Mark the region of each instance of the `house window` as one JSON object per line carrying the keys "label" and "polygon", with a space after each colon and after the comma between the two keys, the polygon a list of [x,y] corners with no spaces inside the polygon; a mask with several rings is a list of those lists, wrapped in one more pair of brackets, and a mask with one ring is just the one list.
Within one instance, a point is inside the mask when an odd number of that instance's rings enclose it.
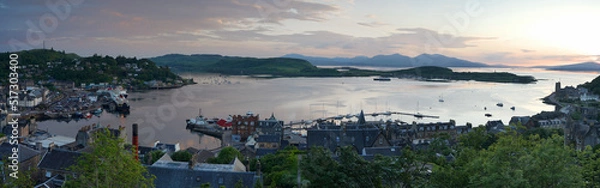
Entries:
{"label": "house window", "polygon": [[368,143],[369,139],[369,136],[366,136],[366,140]]}
{"label": "house window", "polygon": [[48,178],[52,177],[52,175],[51,171],[46,171],[45,177],[46,176]]}
{"label": "house window", "polygon": [[200,177],[202,176],[197,176],[196,179],[197,182],[200,182],[202,178]]}
{"label": "house window", "polygon": [[219,185],[220,184],[223,184],[223,178],[221,176],[218,180]]}
{"label": "house window", "polygon": [[381,138],[379,138],[379,144],[383,144],[383,139]]}
{"label": "house window", "polygon": [[339,136],[336,136],[336,142],[338,142],[339,144],[340,140]]}

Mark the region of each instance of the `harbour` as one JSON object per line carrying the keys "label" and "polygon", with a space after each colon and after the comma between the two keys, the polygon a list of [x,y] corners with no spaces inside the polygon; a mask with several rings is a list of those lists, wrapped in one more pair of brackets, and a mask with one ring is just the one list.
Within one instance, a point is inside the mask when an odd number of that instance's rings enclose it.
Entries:
{"label": "harbour", "polygon": [[[184,147],[192,147],[205,149],[217,148],[222,145],[221,140],[205,134],[198,134],[186,129],[186,120],[198,116],[198,108],[202,108],[204,117],[226,117],[251,111],[264,117],[273,113],[287,124],[349,114],[356,114],[362,110],[368,113],[384,113],[388,111],[438,116],[438,119],[426,118],[420,119],[414,116],[395,114],[388,116],[365,116],[370,121],[386,120],[409,122],[446,122],[452,119],[462,126],[468,122],[476,126],[485,124],[488,120],[501,120],[507,123],[511,116],[531,115],[544,111],[551,111],[555,107],[542,103],[541,99],[553,91],[554,82],[560,80],[565,85],[581,84],[594,78],[595,74],[564,72],[559,79],[553,71],[525,70],[510,70],[522,74],[530,74],[543,79],[535,84],[502,84],[464,81],[454,82],[425,82],[406,79],[395,79],[389,82],[374,82],[369,78],[292,78],[264,79],[228,76],[227,82],[205,81],[209,84],[191,85],[170,90],[157,90],[129,93],[131,113],[127,115],[104,112],[100,115],[84,120],[67,122],[52,120],[39,122],[39,128],[46,130],[58,135],[73,136],[80,127],[94,123],[116,126],[123,125],[131,133],[130,125],[137,122],[140,126],[140,145],[151,145],[158,140],[168,143],[179,143]],[[214,79],[213,75],[182,75],[199,80],[209,77]],[[496,106],[500,101],[506,106],[517,106],[516,110]],[[437,101],[442,93],[444,97],[444,103]],[[494,114],[490,117],[483,116],[487,113]],[[294,127],[303,125],[296,123]]]}

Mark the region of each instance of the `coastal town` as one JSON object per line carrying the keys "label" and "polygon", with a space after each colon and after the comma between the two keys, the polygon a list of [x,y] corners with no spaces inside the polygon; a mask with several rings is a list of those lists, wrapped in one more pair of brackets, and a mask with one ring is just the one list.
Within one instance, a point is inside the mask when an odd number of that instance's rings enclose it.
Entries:
{"label": "coastal town", "polygon": [[[129,109],[122,106],[127,105],[127,94],[122,87],[105,84],[100,84],[96,86],[76,87],[71,83],[53,85],[60,92],[48,92],[48,88],[25,85],[19,99],[24,116],[19,117],[18,128],[19,152],[18,161],[19,169],[36,169],[30,173],[32,178],[36,183],[36,187],[61,187],[70,173],[69,169],[83,153],[90,152],[95,134],[102,130],[108,130],[117,138],[127,140],[129,151],[135,152],[136,158],[155,177],[154,184],[158,187],[169,187],[180,184],[184,187],[195,187],[204,184],[232,187],[238,182],[243,182],[244,187],[253,187],[263,179],[260,169],[252,171],[248,165],[242,162],[274,154],[290,145],[301,151],[306,151],[312,147],[322,147],[334,154],[339,153],[341,148],[350,146],[358,155],[367,160],[373,160],[375,156],[401,156],[406,148],[413,150],[425,150],[441,135],[445,135],[448,143],[456,143],[460,136],[473,132],[476,127],[471,124],[458,125],[453,121],[424,123],[396,121],[367,121],[365,116],[388,116],[394,112],[366,113],[350,114],[286,124],[284,120],[276,118],[276,112],[265,118],[251,112],[241,115],[235,115],[224,118],[205,118],[200,110],[198,116],[186,120],[187,125],[180,127],[221,139],[221,147],[215,149],[181,148],[179,143],[162,143],[158,141],[152,146],[142,146],[138,144],[137,124],[130,125],[134,127],[131,136],[125,131],[125,125],[114,127],[92,124],[73,131],[77,132],[76,137],[59,136],[37,128],[37,121],[48,119],[59,119],[67,121],[77,118],[84,118],[105,110],[126,113]],[[509,122],[489,121],[482,126],[488,134],[497,134],[521,127],[528,129],[547,129],[564,131],[564,145],[572,145],[578,150],[584,150],[587,145],[593,147],[600,144],[600,129],[598,104],[600,97],[583,87],[563,86],[557,81],[554,93],[545,98],[544,102],[555,105],[556,110],[527,116],[513,116]],[[6,104],[3,101],[1,118],[2,132],[0,154],[4,159],[10,156],[12,147],[7,138],[13,128],[8,123],[11,118],[7,113]],[[243,158],[236,158],[228,164],[214,164],[206,162],[211,158],[217,157],[223,148],[234,148],[242,154]],[[191,157],[183,161],[171,159],[174,154],[183,152]],[[423,114],[404,114],[422,118]],[[443,156],[450,160],[453,156]]]}
{"label": "coastal town", "polygon": [[[67,123],[91,118],[107,112],[125,116],[131,112],[128,91],[175,89],[194,83],[168,72],[169,68],[161,67],[148,60],[119,57],[115,58],[98,56],[65,60],[66,54],[53,51],[40,51],[56,55],[64,59],[30,66],[20,66],[20,71],[28,73],[18,81],[18,97],[9,99],[17,101],[17,108],[10,108],[8,95],[0,95],[0,156],[5,166],[0,169],[3,183],[16,176],[15,171],[26,177],[26,184],[35,187],[64,187],[69,180],[78,175],[73,168],[83,156],[88,156],[98,149],[96,140],[105,132],[109,134],[111,139],[120,142],[120,153],[125,153],[147,172],[146,176],[155,187],[260,187],[264,185],[276,187],[307,187],[319,178],[309,175],[320,171],[310,171],[309,166],[320,162],[307,163],[321,151],[328,154],[316,161],[333,160],[335,164],[342,164],[348,155],[356,157],[353,162],[343,164],[350,165],[378,163],[385,166],[395,164],[388,161],[381,164],[382,160],[408,160],[412,153],[422,154],[420,161],[408,164],[389,173],[412,173],[413,178],[420,178],[429,184],[444,163],[451,163],[461,159],[457,150],[465,139],[484,135],[478,142],[487,147],[504,135],[516,134],[561,135],[561,145],[570,147],[581,152],[600,146],[600,98],[589,85],[567,86],[563,87],[559,81],[555,83],[553,92],[542,101],[555,106],[554,111],[544,111],[526,116],[513,116],[507,123],[493,118],[484,106],[485,115],[489,120],[485,124],[475,125],[470,123],[458,124],[453,120],[437,122],[438,116],[394,111],[372,112],[361,110],[355,113],[342,114],[306,120],[283,119],[283,112],[275,111],[265,116],[253,113],[251,108],[246,113],[221,117],[205,117],[200,108],[197,116],[179,120],[173,127],[220,140],[220,146],[213,148],[182,148],[179,142],[165,143],[158,140],[149,145],[140,145],[139,124],[111,126],[96,122],[72,130],[74,137],[54,134],[52,130],[38,128],[38,122],[49,120]],[[200,82],[202,86],[240,85],[240,82],[231,82],[228,76],[221,76]],[[87,80],[78,76],[78,72],[89,70],[98,75],[110,72],[119,76],[97,80]],[[53,78],[62,76],[50,74],[56,68],[66,71],[77,79],[62,82]],[[391,119],[392,115],[408,116],[423,120],[410,122]],[[380,180],[354,180],[348,184],[375,183]],[[1,93],[17,92],[7,85],[0,88]],[[403,180],[388,185],[404,185],[410,182]],[[43,79],[32,75],[50,72]],[[279,173],[285,174],[285,178],[273,175]],[[497,108],[503,108],[504,103],[497,103]],[[439,103],[446,103],[440,95]],[[100,68],[98,64],[113,68]],[[39,65],[44,65],[46,69],[39,69]],[[162,77],[153,74],[168,75]]]}

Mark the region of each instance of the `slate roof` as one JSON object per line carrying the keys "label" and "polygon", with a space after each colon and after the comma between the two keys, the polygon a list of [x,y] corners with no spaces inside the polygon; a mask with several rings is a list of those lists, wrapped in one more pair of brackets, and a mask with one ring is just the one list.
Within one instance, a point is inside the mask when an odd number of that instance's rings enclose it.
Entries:
{"label": "slate roof", "polygon": [[497,120],[495,121],[488,121],[485,126],[486,126],[486,128],[489,133],[496,134],[501,132],[505,132],[504,127],[504,125],[502,121],[501,120]]}
{"label": "slate roof", "polygon": [[[18,147],[18,158],[19,162],[27,161],[29,159],[41,154],[41,152],[28,147],[20,144],[16,147]],[[10,156],[13,154],[12,150],[14,146],[6,142],[5,142],[1,144],[0,145],[0,159],[2,159]]]}
{"label": "slate roof", "polygon": [[531,117],[529,116],[515,116],[511,117],[511,118],[509,122],[509,124],[514,124],[512,123],[516,124],[517,122],[521,122],[522,125],[525,125],[528,121],[529,123],[529,121]]}
{"label": "slate roof", "polygon": [[322,146],[326,148],[330,149],[330,151],[335,152],[337,147],[345,146],[350,145],[354,146],[359,154],[363,148],[372,146],[380,132],[379,128],[372,127],[362,126],[347,126],[343,128],[339,126],[329,126],[325,129],[307,129],[307,143],[308,147],[315,146]]}
{"label": "slate roof", "polygon": [[260,135],[256,138],[256,142],[260,142],[273,143],[281,143],[281,135]]}
{"label": "slate roof", "polygon": [[155,144],[155,148],[159,150],[165,151],[166,149],[166,153],[173,153],[179,151],[179,144],[170,144],[158,142],[156,143]]}
{"label": "slate roof", "polygon": [[193,154],[194,154],[198,152],[199,152],[199,150],[193,147],[189,147],[184,150],[190,153]]}
{"label": "slate roof", "polygon": [[181,169],[158,166],[149,166],[148,169],[149,173],[154,175],[157,177],[154,181],[155,187],[160,188],[170,188],[174,187],[181,188],[196,188],[205,183],[210,183],[211,187],[217,187],[221,186],[230,187],[234,187],[239,180],[243,181],[244,187],[252,188],[257,180],[254,172],[235,172],[227,171],[223,172],[219,171],[207,171],[201,170]]}
{"label": "slate roof", "polygon": [[44,182],[35,186],[34,188],[57,188],[62,187],[63,183],[64,185],[65,178],[61,175],[56,175]]}
{"label": "slate roof", "polygon": [[260,157],[268,154],[275,154],[277,151],[277,149],[262,148],[258,148],[256,151],[256,156]]}
{"label": "slate roof", "polygon": [[207,150],[202,150],[198,152],[193,157],[194,162],[199,163],[205,163],[209,157],[210,158],[215,157],[215,153],[211,152]]}
{"label": "slate roof", "polygon": [[377,155],[377,154],[385,156],[398,156],[402,155],[402,149],[404,148],[397,146],[391,146],[389,147],[370,147],[364,148],[364,152],[361,154],[366,156],[371,155]]}
{"label": "slate roof", "polygon": [[52,170],[67,171],[66,169],[70,166],[76,164],[76,160],[83,154],[76,152],[58,149],[53,149],[52,151],[48,151],[43,157],[38,165],[38,168],[43,169]]}

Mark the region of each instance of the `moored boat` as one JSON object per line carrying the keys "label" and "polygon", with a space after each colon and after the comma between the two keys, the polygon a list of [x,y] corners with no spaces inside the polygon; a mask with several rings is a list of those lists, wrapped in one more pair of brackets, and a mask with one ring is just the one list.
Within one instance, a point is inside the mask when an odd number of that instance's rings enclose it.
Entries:
{"label": "moored boat", "polygon": [[391,81],[391,78],[387,77],[376,77],[378,78],[373,78],[374,81]]}

